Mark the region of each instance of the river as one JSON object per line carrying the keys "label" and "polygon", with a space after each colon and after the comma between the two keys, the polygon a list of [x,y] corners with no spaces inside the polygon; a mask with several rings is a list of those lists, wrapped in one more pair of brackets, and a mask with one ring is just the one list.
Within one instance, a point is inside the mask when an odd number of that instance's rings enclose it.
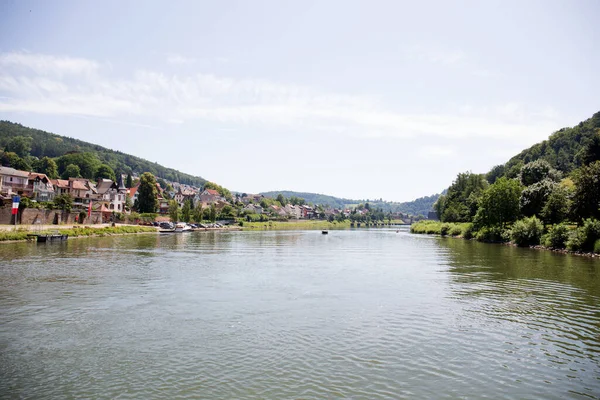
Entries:
{"label": "river", "polygon": [[600,260],[449,238],[428,237],[390,229],[335,230],[324,236],[318,231],[203,232],[177,235],[145,235],[81,239],[42,245],[28,243],[0,244],[0,398],[116,398],[313,399],[456,398],[523,399],[600,398]]}

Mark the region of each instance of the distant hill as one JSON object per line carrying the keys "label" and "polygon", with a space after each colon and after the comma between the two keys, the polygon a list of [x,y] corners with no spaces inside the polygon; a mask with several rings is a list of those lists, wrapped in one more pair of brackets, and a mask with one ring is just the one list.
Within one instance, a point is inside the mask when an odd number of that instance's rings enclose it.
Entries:
{"label": "distant hill", "polygon": [[368,201],[370,205],[376,208],[380,208],[385,212],[391,211],[394,212],[400,212],[413,215],[422,215],[427,216],[427,213],[432,210],[433,205],[440,195],[438,194],[419,198],[410,202],[391,202],[376,200],[358,200],[342,198],[321,194],[285,190],[281,191],[261,192],[262,195],[275,198],[279,193],[288,198],[294,196],[304,198],[307,203],[326,205],[336,208],[344,208],[349,205],[357,205]]}
{"label": "distant hill", "polygon": [[600,133],[600,112],[597,112],[590,118],[573,127],[561,129],[551,135],[548,139],[534,145],[513,157],[505,164],[494,167],[488,174],[488,179],[491,183],[501,176],[515,177],[520,169],[523,165],[535,160],[542,159],[548,162],[551,166],[564,173],[567,174],[584,164],[582,157],[584,157],[586,147],[591,144]]}
{"label": "distant hill", "polygon": [[127,154],[83,141],[27,127],[20,124],[7,121],[0,121],[0,148],[4,149],[14,137],[32,137],[30,155],[39,158],[46,156],[52,158],[60,157],[69,153],[92,153],[103,163],[108,165],[116,172],[141,174],[145,172],[150,172],[156,176],[167,180],[195,186],[201,186],[206,182],[204,178],[187,174],[132,155]]}

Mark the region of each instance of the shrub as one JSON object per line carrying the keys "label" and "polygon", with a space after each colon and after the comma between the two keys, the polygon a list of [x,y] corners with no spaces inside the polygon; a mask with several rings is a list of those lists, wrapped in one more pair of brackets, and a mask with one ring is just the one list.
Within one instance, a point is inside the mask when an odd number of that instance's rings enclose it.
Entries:
{"label": "shrub", "polygon": [[450,224],[446,223],[445,223],[441,225],[440,231],[440,235],[443,236],[447,236],[450,231]]}
{"label": "shrub", "polygon": [[540,244],[540,240],[543,233],[543,224],[536,216],[516,221],[511,231],[511,238],[513,242],[519,246],[523,246],[536,245]]}
{"label": "shrub", "polygon": [[569,238],[569,228],[564,224],[553,225],[548,234],[544,238],[543,242],[546,247],[555,248],[557,249],[566,247],[566,244]]}
{"label": "shrub", "polygon": [[453,236],[459,236],[462,234],[463,230],[460,225],[453,225],[450,230],[450,235]]}
{"label": "shrub", "polygon": [[507,242],[509,239],[509,232],[505,230],[498,226],[491,227],[484,227],[477,233],[476,237],[478,241],[496,243],[503,242]]}
{"label": "shrub", "polygon": [[593,252],[595,253],[599,253],[600,255],[600,239],[597,239],[594,245],[594,246]]}
{"label": "shrub", "polygon": [[462,234],[463,238],[467,239],[471,239],[475,236],[476,232],[472,223],[469,223],[465,224],[462,230]]}
{"label": "shrub", "polygon": [[579,227],[567,242],[567,249],[574,251],[594,251],[595,243],[600,237],[600,221],[593,219],[585,219],[583,226]]}

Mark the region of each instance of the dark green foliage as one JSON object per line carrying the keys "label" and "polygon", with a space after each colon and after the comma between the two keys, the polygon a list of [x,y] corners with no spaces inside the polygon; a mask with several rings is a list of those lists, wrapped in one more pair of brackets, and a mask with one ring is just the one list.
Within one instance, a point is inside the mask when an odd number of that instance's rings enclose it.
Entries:
{"label": "dark green foliage", "polygon": [[567,188],[561,185],[556,185],[553,190],[547,198],[546,202],[540,214],[545,224],[556,224],[567,219],[572,204],[569,196],[569,192]]}
{"label": "dark green foliage", "polygon": [[491,184],[493,184],[496,180],[504,175],[506,171],[506,169],[505,165],[497,165],[492,168],[486,175],[486,177],[487,181]]}
{"label": "dark green foliage", "polygon": [[61,175],[61,178],[64,179],[68,180],[70,178],[79,178],[81,177],[81,173],[80,168],[78,165],[74,164],[68,164]]}
{"label": "dark green foliage", "polygon": [[492,243],[499,243],[508,242],[510,237],[510,232],[507,230],[499,226],[495,226],[489,227],[486,226],[479,230],[476,235],[476,238],[478,241]]}
{"label": "dark green foliage", "polygon": [[573,194],[573,209],[574,217],[579,221],[585,218],[600,218],[600,161],[596,161],[587,166],[583,166],[573,174],[573,179],[575,183],[575,190]]}
{"label": "dark green foliage", "polygon": [[169,204],[168,211],[171,222],[175,222],[174,223],[179,221],[179,207],[178,203],[174,200],[171,200],[167,203]]}
{"label": "dark green foliage", "polygon": [[153,213],[157,211],[159,205],[158,200],[158,191],[156,185],[156,181],[155,176],[148,172],[145,172],[140,178],[140,185],[138,189],[138,194],[139,192],[137,203],[138,201],[137,208],[138,212],[143,213]]}
{"label": "dark green foliage", "polygon": [[598,129],[596,134],[592,136],[590,140],[589,140],[578,154],[578,157],[582,165],[586,165],[596,161],[600,161],[600,129]]}
{"label": "dark green foliage", "polygon": [[19,157],[16,153],[12,152],[3,152],[0,160],[3,166],[11,167],[20,170],[26,171],[30,171],[33,169],[27,158],[23,158]]}
{"label": "dark green foliage", "polygon": [[[109,165],[115,171],[123,171],[123,173],[137,173],[150,172],[157,176],[169,180],[200,187],[206,182],[203,178],[189,175],[131,155],[105,148],[101,146],[79,140],[57,135],[47,132],[22,126],[22,125],[6,121],[0,121],[0,148],[6,148],[15,137],[28,137],[32,138],[30,155],[40,158],[46,156],[52,158],[61,157],[70,152],[94,154],[98,162],[97,167],[102,163]],[[93,179],[96,170],[89,173],[80,165],[84,177]],[[72,160],[65,163],[64,167],[72,162]]]}
{"label": "dark green foliage", "polygon": [[8,141],[6,147],[9,152],[15,152],[18,156],[23,158],[29,155],[30,151],[31,151],[31,147],[33,140],[31,137],[19,136],[15,136]]}
{"label": "dark green foliage", "polygon": [[58,168],[56,162],[52,159],[48,157],[43,157],[37,161],[34,165],[34,170],[37,172],[42,173],[46,175],[51,179],[55,179],[59,176],[58,172]]}
{"label": "dark green foliage", "polygon": [[569,239],[567,243],[567,249],[574,251],[593,251],[595,243],[600,237],[600,221],[593,219],[586,219],[581,227],[577,228],[574,233]]}
{"label": "dark green foliage", "polygon": [[551,248],[560,249],[565,248],[568,240],[570,231],[566,224],[558,224],[551,227],[549,232],[546,236],[544,241],[544,245]]}
{"label": "dark green foliage", "polygon": [[71,196],[67,194],[61,194],[63,195],[56,195],[53,201],[55,208],[60,209],[64,211],[70,211],[72,208],[73,204],[73,200]]}
{"label": "dark green foliage", "polygon": [[67,166],[72,165],[79,166],[81,177],[88,179],[94,179],[96,172],[101,165],[100,161],[94,153],[88,152],[86,153],[71,153],[60,157],[56,160],[60,174],[64,177]]}
{"label": "dark green foliage", "polygon": [[131,174],[127,174],[127,176],[125,184],[126,188],[130,188],[133,187],[133,182]]}
{"label": "dark green foliage", "polygon": [[483,192],[479,204],[479,208],[474,219],[476,225],[480,227],[483,226],[503,226],[518,219],[520,214],[519,207],[519,201],[521,194],[521,185],[514,179],[509,179],[502,177]]}
{"label": "dark green foliage", "polygon": [[521,213],[526,216],[541,215],[543,209],[550,195],[557,189],[559,185],[550,179],[543,179],[527,187],[522,191],[520,201]]}
{"label": "dark green foliage", "polygon": [[600,239],[599,239],[595,241],[593,252],[596,253],[600,254]]}
{"label": "dark green foliage", "polygon": [[98,168],[95,174],[95,177],[96,181],[97,181],[103,178],[105,179],[109,179],[115,182],[116,178],[116,177],[115,173],[111,167],[105,164],[101,164]]}
{"label": "dark green foliage", "polygon": [[511,240],[519,246],[539,245],[544,229],[542,222],[534,216],[529,218],[525,218],[514,223],[511,232]]}
{"label": "dark green foliage", "polygon": [[478,200],[481,194],[488,184],[483,175],[468,172],[464,173],[459,173],[456,179],[448,189],[443,202],[443,210],[441,210],[441,220],[444,222],[468,222],[472,220],[476,213]]}
{"label": "dark green foliage", "polygon": [[[544,159],[554,168],[566,174],[579,167],[584,163],[586,148],[594,139],[600,127],[600,111],[589,119],[571,128],[564,128],[551,135],[549,139],[530,147],[508,161],[506,165],[507,171],[514,171],[513,168],[520,163],[526,164],[526,163],[540,159]],[[506,176],[510,176],[508,172]]]}
{"label": "dark green foliage", "polygon": [[182,207],[181,212],[181,220],[187,223],[191,221],[193,207],[192,202],[190,199],[186,199]]}

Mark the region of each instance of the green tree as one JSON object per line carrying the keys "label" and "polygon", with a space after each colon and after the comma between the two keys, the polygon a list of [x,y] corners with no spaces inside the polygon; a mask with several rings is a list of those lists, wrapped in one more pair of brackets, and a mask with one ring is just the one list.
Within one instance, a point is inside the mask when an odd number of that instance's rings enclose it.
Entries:
{"label": "green tree", "polygon": [[80,169],[81,176],[88,179],[94,179],[96,171],[100,167],[101,163],[96,154],[89,152],[85,152],[81,153],[74,153],[66,154],[62,156],[57,159],[57,164],[62,176],[62,174],[68,165],[73,164],[77,165]]}
{"label": "green tree", "polygon": [[586,166],[583,166],[573,174],[573,180],[575,184],[575,189],[573,195],[573,216],[577,221],[581,221],[586,218],[590,217],[600,219],[600,161],[596,161]]}
{"label": "green tree", "polygon": [[203,215],[203,210],[202,205],[201,203],[197,203],[199,204],[194,208],[193,213],[193,218],[194,222],[199,223],[201,223]]}
{"label": "green tree", "polygon": [[159,204],[158,199],[158,191],[156,185],[156,180],[154,175],[146,171],[140,178],[140,185],[138,189],[138,211],[141,213],[155,213],[158,208]]}
{"label": "green tree", "polygon": [[[474,217],[477,211],[478,200],[483,190],[487,188],[489,185],[483,174],[474,174],[470,172],[464,173],[459,173],[456,179],[448,189],[443,202],[439,202],[438,206],[441,212],[438,216],[442,222],[470,222]],[[443,209],[439,206],[443,205]]]}
{"label": "green tree", "polygon": [[95,176],[96,181],[98,181],[101,179],[109,179],[113,181],[117,180],[116,179],[116,176],[114,171],[109,165],[105,164],[101,164],[96,171]]}
{"label": "green tree", "polygon": [[502,177],[483,191],[480,201],[479,208],[475,217],[475,224],[479,226],[503,226],[518,219],[520,213],[519,208],[522,188],[518,181]]}
{"label": "green tree", "polygon": [[42,157],[35,165],[35,171],[47,175],[49,179],[54,179],[58,178],[58,168],[56,162],[52,159],[48,157]]}
{"label": "green tree", "polygon": [[131,174],[127,174],[127,176],[125,186],[128,188],[132,188],[133,186],[133,182]]}
{"label": "green tree", "polygon": [[281,206],[285,206],[286,204],[286,200],[282,193],[278,194],[276,199],[280,204]]}
{"label": "green tree", "polygon": [[496,180],[504,175],[506,171],[506,169],[505,165],[501,164],[502,165],[497,165],[492,168],[486,175],[486,177],[487,181],[491,184],[495,183]]}
{"label": "green tree", "polygon": [[211,204],[209,210],[209,217],[210,221],[214,223],[216,220],[217,213],[216,208],[214,204]]}
{"label": "green tree", "polygon": [[73,199],[70,195],[65,193],[66,194],[56,195],[53,201],[55,207],[62,210],[67,212],[71,211],[73,204]]}
{"label": "green tree", "polygon": [[174,200],[170,200],[168,204],[169,204],[168,211],[170,219],[173,222],[177,222],[179,219],[179,207],[178,203]]}
{"label": "green tree", "polygon": [[545,179],[549,179],[555,181],[560,180],[560,175],[546,160],[540,159],[539,160],[533,161],[527,164],[522,167],[520,173],[520,177],[521,183],[525,186],[529,186],[534,184],[540,182]]}
{"label": "green tree", "polygon": [[550,194],[558,188],[558,184],[549,179],[544,179],[525,188],[522,192],[520,202],[521,212],[525,217],[536,216],[540,216],[543,209]]}
{"label": "green tree", "polygon": [[600,161],[600,128],[597,133],[591,138],[581,151],[580,160],[583,165],[587,165],[593,163],[591,162]]}
{"label": "green tree", "polygon": [[79,166],[74,164],[69,164],[64,170],[61,176],[62,179],[76,178],[80,178],[81,174]]}
{"label": "green tree", "polygon": [[192,215],[193,207],[192,203],[190,199],[186,199],[184,202],[181,212],[181,218],[183,222],[189,223],[191,220]]}
{"label": "green tree", "polygon": [[571,206],[571,202],[568,188],[562,185],[558,185],[550,194],[541,212],[542,221],[547,224],[557,224],[567,219]]}
{"label": "green tree", "polygon": [[19,157],[24,158],[31,152],[31,148],[33,139],[31,137],[17,136],[10,140],[7,146],[8,151],[16,153]]}

